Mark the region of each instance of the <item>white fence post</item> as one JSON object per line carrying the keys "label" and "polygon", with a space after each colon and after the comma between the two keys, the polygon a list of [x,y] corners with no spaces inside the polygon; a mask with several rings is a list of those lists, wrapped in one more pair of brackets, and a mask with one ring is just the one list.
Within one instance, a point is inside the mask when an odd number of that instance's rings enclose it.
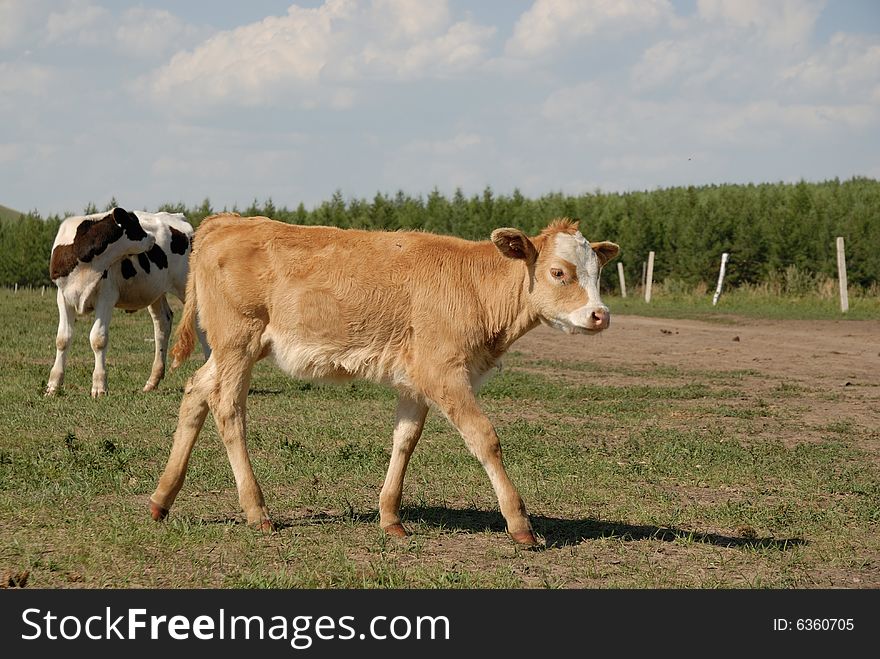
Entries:
{"label": "white fence post", "polygon": [[651,299],[653,274],[655,253],[654,251],[650,251],[649,253],[645,284],[645,302],[649,303]]}
{"label": "white fence post", "polygon": [[624,269],[622,263],[618,262],[617,267],[620,283],[621,295],[623,298],[627,297],[626,287],[624,273]]}
{"label": "white fence post", "polygon": [[727,263],[729,258],[729,253],[724,252],[722,255],[718,279],[715,293],[714,294],[712,304],[715,306],[721,294],[723,281],[725,275]]}
{"label": "white fence post", "polygon": [[848,293],[844,245],[844,239],[842,236],[836,238],[837,258],[839,285],[841,311],[845,314],[848,310]]}

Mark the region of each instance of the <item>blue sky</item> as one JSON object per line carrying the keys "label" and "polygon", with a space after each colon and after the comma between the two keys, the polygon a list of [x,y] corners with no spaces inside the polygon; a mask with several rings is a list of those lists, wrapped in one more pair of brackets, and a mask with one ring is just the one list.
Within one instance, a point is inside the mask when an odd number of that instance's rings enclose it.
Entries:
{"label": "blue sky", "polygon": [[122,206],[151,210],[163,203],[197,204],[208,197],[216,209],[271,199],[277,206],[316,205],[340,189],[345,197],[371,198],[378,192],[426,195],[435,187],[448,196],[460,187],[468,196],[491,186],[498,194],[648,190],[668,186],[880,177],[880,4],[874,0],[489,0],[346,0],[222,2],[218,1],[0,0],[0,203],[24,211],[79,214],[90,201],[102,207],[114,196]]}

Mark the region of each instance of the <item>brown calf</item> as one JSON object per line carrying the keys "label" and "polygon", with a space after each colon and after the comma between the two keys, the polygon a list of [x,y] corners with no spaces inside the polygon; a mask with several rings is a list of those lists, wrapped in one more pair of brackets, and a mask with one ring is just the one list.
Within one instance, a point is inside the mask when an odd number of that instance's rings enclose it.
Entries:
{"label": "brown calf", "polygon": [[515,340],[542,322],[569,333],[596,333],[608,327],[611,316],[599,297],[600,268],[618,253],[618,246],[609,242],[588,243],[572,220],[556,220],[534,238],[512,228],[496,228],[489,241],[477,242],[419,232],[378,232],[289,225],[262,217],[244,218],[230,213],[204,219],[195,235],[183,317],[172,353],[175,367],[193,351],[196,314],[213,350],[209,359],[187,383],[169,460],[150,502],[153,519],[164,519],[183,483],[192,448],[208,412],[212,412],[233,470],[241,504],[249,522],[269,531],[272,527],[261,489],[254,476],[245,442],[245,409],[252,369],[257,361],[269,355],[290,376],[338,381],[358,377],[386,383],[399,390],[391,459],[379,500],[380,526],[392,536],[406,536],[399,514],[404,474],[432,403],[458,430],[489,476],[512,539],[521,544],[537,543],[523,501],[504,469],[498,436],[474,397],[480,382]]}

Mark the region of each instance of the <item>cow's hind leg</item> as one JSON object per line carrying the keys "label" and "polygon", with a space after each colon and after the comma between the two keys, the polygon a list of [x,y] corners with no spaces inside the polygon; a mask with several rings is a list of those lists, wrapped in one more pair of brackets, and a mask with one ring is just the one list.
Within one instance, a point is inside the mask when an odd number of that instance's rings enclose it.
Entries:
{"label": "cow's hind leg", "polygon": [[199,368],[186,384],[185,391],[180,407],[178,422],[170,455],[164,471],[154,492],[150,498],[151,516],[157,521],[165,518],[184,482],[189,460],[194,444],[203,425],[209,410],[209,399],[215,387],[216,372],[214,362],[210,360]]}
{"label": "cow's hind leg", "polygon": [[[209,404],[234,474],[240,505],[246,516],[249,525],[257,527],[264,531],[272,531],[273,528],[261,489],[255,477],[246,444],[246,401],[252,369],[257,358],[237,349],[231,354],[224,354],[222,361],[218,360],[218,368],[217,387],[209,400]],[[215,357],[219,349],[215,348],[211,360]]]}
{"label": "cow's hind leg", "polygon": [[66,355],[72,338],[75,319],[75,310],[65,302],[61,289],[58,288],[56,297],[59,313],[59,323],[56,338],[56,354],[55,361],[51,370],[45,393],[48,396],[56,394],[63,384],[66,359]]}
{"label": "cow's hind leg", "polygon": [[413,451],[421,435],[428,409],[427,403],[421,398],[414,398],[402,392],[398,400],[393,438],[393,445],[391,458],[379,501],[380,525],[389,535],[400,537],[408,535],[400,520],[399,511],[402,493],[402,485],[407,466]]}
{"label": "cow's hind leg", "polygon": [[482,465],[488,476],[498,499],[501,512],[506,521],[508,533],[515,542],[525,545],[538,545],[522,499],[503,466],[501,446],[496,432],[492,424],[479,407],[469,384],[448,381],[436,390],[437,395],[431,397],[460,433],[469,449]]}
{"label": "cow's hind leg", "polygon": [[145,392],[155,389],[165,374],[168,345],[170,338],[173,314],[164,294],[147,307],[153,321],[155,350],[151,374],[144,387]]}
{"label": "cow's hind leg", "polygon": [[105,287],[99,293],[95,308],[95,320],[89,335],[90,341],[95,357],[91,395],[96,398],[107,394],[106,355],[109,337],[109,326],[114,306],[118,298],[118,293]]}

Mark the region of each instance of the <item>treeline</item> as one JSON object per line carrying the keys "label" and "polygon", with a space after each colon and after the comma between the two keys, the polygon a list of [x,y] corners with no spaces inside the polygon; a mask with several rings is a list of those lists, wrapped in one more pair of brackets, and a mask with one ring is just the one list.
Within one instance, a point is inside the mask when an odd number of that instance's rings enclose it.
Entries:
{"label": "treeline", "polygon": [[[845,238],[849,284],[866,289],[880,280],[880,182],[866,177],[840,181],[682,187],[631,193],[548,194],[532,200],[515,191],[510,195],[496,195],[490,188],[468,198],[458,189],[450,199],[436,191],[424,196],[376,194],[372,199],[345,199],[340,191],[313,209],[276,207],[271,199],[242,208],[214,209],[208,199],[196,207],[168,203],[156,209],[184,213],[194,226],[214,211],[229,210],[246,215],[265,215],[289,223],[390,230],[411,229],[456,235],[469,239],[486,240],[494,227],[515,226],[532,235],[539,232],[551,218],[565,216],[580,219],[583,232],[590,240],[611,240],[619,244],[628,282],[639,282],[649,250],[655,252],[654,280],[689,287],[714,284],[722,252],[731,253],[725,285],[758,285],[796,274],[803,278],[837,277],[835,237]],[[14,220],[0,221],[0,286],[50,284],[47,271],[51,247],[61,216],[42,217],[35,211]],[[602,284],[614,289],[617,277],[607,272]],[[98,210],[91,203],[83,214]],[[105,208],[118,204],[114,199]]]}

